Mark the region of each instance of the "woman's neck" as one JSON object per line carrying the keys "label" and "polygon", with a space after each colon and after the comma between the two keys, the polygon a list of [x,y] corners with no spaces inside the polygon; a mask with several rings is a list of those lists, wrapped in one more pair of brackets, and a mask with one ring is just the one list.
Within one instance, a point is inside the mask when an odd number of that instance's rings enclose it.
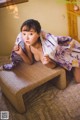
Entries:
{"label": "woman's neck", "polygon": [[41,43],[40,42],[37,42],[33,45],[31,46],[37,49],[41,48]]}

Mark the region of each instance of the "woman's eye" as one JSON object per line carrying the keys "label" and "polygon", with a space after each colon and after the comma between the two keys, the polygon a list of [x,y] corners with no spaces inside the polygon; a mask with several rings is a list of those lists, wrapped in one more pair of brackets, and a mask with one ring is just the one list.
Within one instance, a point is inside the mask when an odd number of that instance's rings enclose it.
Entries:
{"label": "woman's eye", "polygon": [[30,33],[30,35],[33,35],[33,33]]}
{"label": "woman's eye", "polygon": [[27,34],[23,33],[24,36]]}

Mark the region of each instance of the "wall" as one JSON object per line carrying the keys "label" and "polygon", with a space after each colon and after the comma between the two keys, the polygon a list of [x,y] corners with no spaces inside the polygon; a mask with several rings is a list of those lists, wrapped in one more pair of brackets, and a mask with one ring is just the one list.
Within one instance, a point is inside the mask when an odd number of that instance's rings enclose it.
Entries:
{"label": "wall", "polygon": [[9,8],[3,7],[5,8],[0,8],[0,56],[4,55],[8,55],[10,54],[15,41],[16,37],[19,32],[20,27],[23,21],[25,21],[27,19],[31,18],[36,19],[41,23],[42,29],[43,29],[48,32],[48,31],[53,34],[56,35],[68,35],[67,21],[66,6],[65,4],[59,3],[55,1],[57,0],[29,0],[29,2],[26,2],[21,4],[17,4],[18,12],[18,17],[20,18],[16,18],[14,13],[12,15],[12,10],[7,9]]}
{"label": "wall", "polygon": [[80,16],[77,17],[78,25],[78,38],[80,42],[80,26],[79,28],[80,24]]}

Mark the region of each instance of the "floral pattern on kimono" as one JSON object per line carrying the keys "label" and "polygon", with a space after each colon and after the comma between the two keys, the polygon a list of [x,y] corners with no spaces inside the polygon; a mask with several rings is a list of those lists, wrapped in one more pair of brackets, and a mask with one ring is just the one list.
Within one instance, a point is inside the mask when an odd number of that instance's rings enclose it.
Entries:
{"label": "floral pattern on kimono", "polygon": [[74,67],[80,67],[80,43],[75,40],[75,45],[73,49],[71,51],[69,48],[69,44],[72,40],[72,38],[68,36],[67,37],[63,36],[55,36],[49,33],[46,35],[46,39],[44,41],[41,37],[41,39],[43,50],[44,55],[47,55],[45,54],[49,55],[50,58],[55,61],[55,62],[69,71]]}

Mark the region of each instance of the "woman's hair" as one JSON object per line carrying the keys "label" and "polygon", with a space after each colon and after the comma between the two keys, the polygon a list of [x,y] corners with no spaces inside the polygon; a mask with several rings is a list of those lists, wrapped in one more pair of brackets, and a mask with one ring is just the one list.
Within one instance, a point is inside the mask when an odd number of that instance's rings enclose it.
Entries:
{"label": "woman's hair", "polygon": [[20,29],[22,32],[22,29],[25,25],[25,30],[23,31],[30,31],[28,30],[33,29],[38,33],[42,32],[41,31],[41,27],[40,23],[36,20],[32,19],[29,19],[24,22],[23,23]]}

